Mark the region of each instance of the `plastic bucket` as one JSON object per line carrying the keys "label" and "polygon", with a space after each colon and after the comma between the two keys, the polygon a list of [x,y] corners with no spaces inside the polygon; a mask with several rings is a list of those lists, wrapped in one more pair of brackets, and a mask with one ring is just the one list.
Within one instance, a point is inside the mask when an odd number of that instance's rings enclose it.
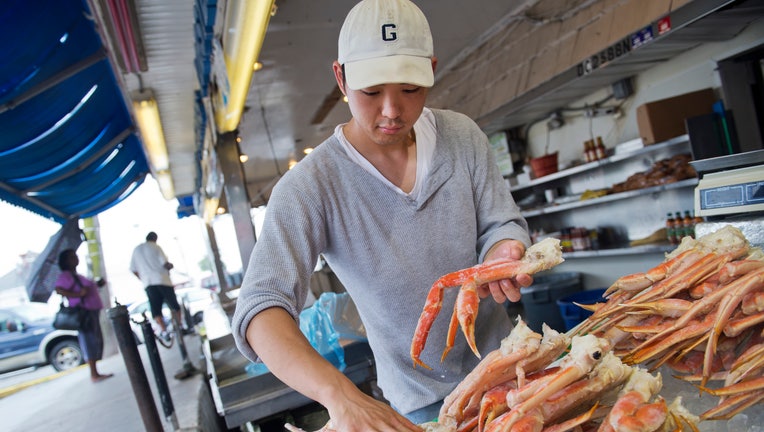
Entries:
{"label": "plastic bucket", "polygon": [[564,321],[566,331],[570,330],[593,314],[590,312],[574,303],[583,304],[592,304],[607,301],[602,296],[606,289],[596,289],[594,290],[588,290],[573,294],[557,300],[557,304],[559,307],[561,316]]}
{"label": "plastic bucket", "polygon": [[524,320],[531,329],[537,332],[541,333],[543,322],[558,331],[565,331],[565,324],[556,301],[562,298],[581,291],[581,274],[577,272],[561,272],[534,276],[534,282],[531,286],[521,288],[521,297],[524,313]]}
{"label": "plastic bucket", "polygon": [[558,152],[554,152],[540,157],[530,159],[530,164],[533,171],[535,177],[538,178],[542,177],[546,175],[554,173],[558,171]]}

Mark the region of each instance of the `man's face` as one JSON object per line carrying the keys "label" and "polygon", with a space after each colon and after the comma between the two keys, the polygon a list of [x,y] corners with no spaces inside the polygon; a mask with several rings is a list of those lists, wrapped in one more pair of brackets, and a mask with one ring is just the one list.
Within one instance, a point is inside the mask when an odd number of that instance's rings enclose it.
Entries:
{"label": "man's face", "polygon": [[353,117],[345,129],[345,136],[355,145],[390,145],[403,142],[408,139],[409,134],[414,124],[421,114],[425,104],[428,88],[407,84],[386,84],[355,90],[348,88],[345,82],[341,66],[335,61],[334,68],[335,75],[338,84],[347,96],[350,110]]}
{"label": "man's face", "polygon": [[406,139],[415,123],[421,114],[424,106],[428,89],[424,87],[406,84],[386,84],[357,90],[346,89],[349,107],[354,119],[351,123],[353,138],[368,140],[379,145],[394,144]]}

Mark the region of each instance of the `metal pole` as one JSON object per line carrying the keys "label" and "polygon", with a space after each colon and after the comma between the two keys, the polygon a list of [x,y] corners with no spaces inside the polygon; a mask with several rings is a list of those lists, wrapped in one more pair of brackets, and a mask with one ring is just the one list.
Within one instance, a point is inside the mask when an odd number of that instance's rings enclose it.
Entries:
{"label": "metal pole", "polygon": [[107,310],[107,315],[111,320],[116,335],[119,348],[122,355],[145,428],[149,432],[163,432],[164,429],[155,404],[154,399],[137,347],[136,342],[129,324],[129,318],[126,306],[119,305]]}
{"label": "metal pole", "polygon": [[168,384],[159,353],[151,324],[144,315],[144,320],[140,323],[142,332],[144,337],[144,342],[154,375],[155,380],[162,404],[165,416],[169,420],[173,426],[173,430],[179,430],[179,426]]}
{"label": "metal pole", "polygon": [[183,336],[183,331],[181,322],[178,321],[177,317],[173,315],[173,326],[175,330],[176,337],[184,366],[173,376],[177,379],[181,380],[189,377],[199,372],[189,360]]}

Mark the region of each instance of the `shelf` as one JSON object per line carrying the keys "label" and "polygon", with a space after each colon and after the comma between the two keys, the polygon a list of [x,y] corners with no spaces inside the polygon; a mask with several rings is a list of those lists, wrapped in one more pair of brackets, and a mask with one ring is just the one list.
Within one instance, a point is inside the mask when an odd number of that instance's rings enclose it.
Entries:
{"label": "shelf", "polygon": [[650,194],[675,189],[694,187],[698,184],[698,178],[692,178],[672,183],[618,193],[602,196],[604,197],[595,198],[582,201],[575,201],[562,204],[551,204],[541,208],[536,208],[520,212],[526,218],[555,213],[582,207],[597,205],[608,202],[632,198],[638,196]]}
{"label": "shelf", "polygon": [[689,143],[689,138],[686,134],[657,144],[645,146],[634,151],[615,154],[604,159],[583,164],[535,179],[526,184],[511,187],[511,191],[514,192],[540,185],[594,169],[640,155],[658,151],[667,148]]}
{"label": "shelf", "polygon": [[635,255],[653,253],[666,253],[675,249],[676,245],[665,244],[661,245],[648,245],[642,246],[607,249],[591,250],[571,252],[563,253],[563,258],[567,259],[586,258],[612,256]]}

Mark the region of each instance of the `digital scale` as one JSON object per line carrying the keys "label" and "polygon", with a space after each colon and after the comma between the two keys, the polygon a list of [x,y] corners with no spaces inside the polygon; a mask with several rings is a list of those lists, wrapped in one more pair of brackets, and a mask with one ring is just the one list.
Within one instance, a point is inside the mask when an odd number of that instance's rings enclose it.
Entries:
{"label": "digital scale", "polygon": [[764,149],[748,152],[689,162],[701,177],[695,191],[695,214],[703,217],[759,212],[764,211]]}

